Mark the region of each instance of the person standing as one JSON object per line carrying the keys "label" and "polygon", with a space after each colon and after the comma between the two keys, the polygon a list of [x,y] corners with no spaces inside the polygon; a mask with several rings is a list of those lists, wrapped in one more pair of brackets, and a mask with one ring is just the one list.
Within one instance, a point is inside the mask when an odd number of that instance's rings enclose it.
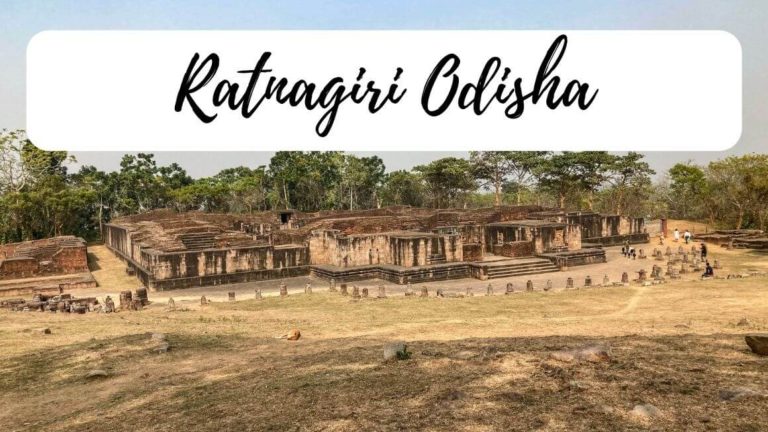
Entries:
{"label": "person standing", "polygon": [[674,242],[679,242],[680,237],[680,233],[678,229],[676,227],[673,234]]}
{"label": "person standing", "polygon": [[703,243],[702,243],[700,248],[701,252],[701,259],[704,261],[706,261],[707,255],[707,248],[705,244]]}
{"label": "person standing", "polygon": [[685,244],[689,244],[692,238],[692,235],[688,229],[685,230],[684,236]]}

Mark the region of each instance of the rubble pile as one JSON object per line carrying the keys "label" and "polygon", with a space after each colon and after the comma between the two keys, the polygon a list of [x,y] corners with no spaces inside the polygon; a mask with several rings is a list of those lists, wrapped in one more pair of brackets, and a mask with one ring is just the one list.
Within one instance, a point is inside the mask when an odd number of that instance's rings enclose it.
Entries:
{"label": "rubble pile", "polygon": [[37,294],[30,300],[19,298],[0,300],[0,308],[20,312],[31,312],[35,311],[48,312],[76,313],[81,314],[88,312],[98,312],[109,313],[121,310],[139,310],[151,303],[149,302],[146,288],[139,288],[135,292],[125,291],[120,293],[119,309],[109,295],[101,302],[95,297],[76,298],[70,294],[61,294],[55,295]]}

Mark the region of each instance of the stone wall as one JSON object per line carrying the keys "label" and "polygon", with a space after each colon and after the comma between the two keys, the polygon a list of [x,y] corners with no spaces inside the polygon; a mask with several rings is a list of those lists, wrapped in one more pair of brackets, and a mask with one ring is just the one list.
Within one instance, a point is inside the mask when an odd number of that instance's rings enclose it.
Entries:
{"label": "stone wall", "polygon": [[463,261],[471,262],[472,261],[480,261],[484,258],[483,245],[479,243],[464,243],[462,246]]}
{"label": "stone wall", "polygon": [[176,251],[166,252],[144,247],[124,227],[108,224],[104,228],[103,236],[105,244],[119,257],[125,261],[127,266],[145,286],[161,290],[195,286],[263,280],[308,274],[309,250],[305,245],[272,245],[268,244],[212,249]]}
{"label": "stone wall", "polygon": [[344,236],[339,230],[317,230],[312,232],[309,243],[310,264],[315,265],[330,265],[340,267],[349,267],[386,264],[408,267],[421,266],[432,264],[434,260],[449,262],[463,261],[463,251],[460,234],[402,233],[382,233]]}
{"label": "stone wall", "polygon": [[88,272],[87,255],[87,248],[84,240],[71,236],[60,236],[46,239],[0,245],[0,280],[37,277]]}
{"label": "stone wall", "polygon": [[508,257],[522,257],[531,256],[535,254],[534,243],[530,241],[515,241],[493,246],[493,254]]}

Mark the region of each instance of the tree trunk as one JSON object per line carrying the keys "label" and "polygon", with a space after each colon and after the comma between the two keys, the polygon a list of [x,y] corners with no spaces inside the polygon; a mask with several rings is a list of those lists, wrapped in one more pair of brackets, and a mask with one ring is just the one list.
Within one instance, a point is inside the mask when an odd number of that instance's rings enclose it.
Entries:
{"label": "tree trunk", "polygon": [[496,182],[495,180],[495,206],[497,206],[497,207],[501,205],[501,182],[497,180]]}
{"label": "tree trunk", "polygon": [[564,193],[560,192],[562,193],[559,193],[559,207],[562,209],[566,208],[565,207],[565,201],[566,197]]}
{"label": "tree trunk", "polygon": [[738,212],[738,216],[736,229],[741,229],[743,222],[744,214],[744,210],[741,208],[739,208]]}

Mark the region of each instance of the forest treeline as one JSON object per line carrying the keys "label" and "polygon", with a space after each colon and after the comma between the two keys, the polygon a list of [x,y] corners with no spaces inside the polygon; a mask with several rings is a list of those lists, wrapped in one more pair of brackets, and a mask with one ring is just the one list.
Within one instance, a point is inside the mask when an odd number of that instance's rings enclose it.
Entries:
{"label": "forest treeline", "polygon": [[116,217],[162,208],[241,213],[290,208],[306,212],[337,209],[364,209],[395,205],[404,205],[439,208],[484,207],[502,204],[530,204],[650,217],[668,217],[705,221],[711,225],[732,228],[764,228],[768,219],[768,155],[754,154],[724,158],[702,166],[681,162],[659,177],[638,152],[618,155],[600,151],[574,152],[504,151],[471,152],[469,158],[446,157],[406,170],[388,172],[379,156],[360,157],[342,152],[276,152],[267,166],[227,168],[210,177],[194,179],[179,164],[158,165],[151,153],[124,154],[118,171],[104,172],[92,166],[81,166],[76,172],[70,169],[76,161],[64,151],[41,151],[30,142],[23,131],[0,131],[0,243],[71,234],[96,240],[100,224]]}

